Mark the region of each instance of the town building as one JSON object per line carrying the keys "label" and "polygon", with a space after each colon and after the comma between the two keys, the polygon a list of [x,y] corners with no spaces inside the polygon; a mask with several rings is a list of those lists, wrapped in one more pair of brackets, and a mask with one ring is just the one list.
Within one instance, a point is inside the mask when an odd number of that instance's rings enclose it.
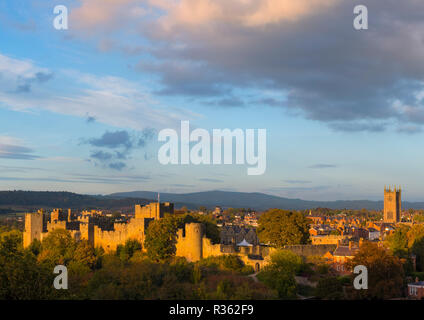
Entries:
{"label": "town building", "polygon": [[412,299],[416,299],[420,300],[423,299],[424,295],[424,281],[418,281],[418,279],[415,279],[417,280],[413,283],[409,283],[408,286],[408,297]]}

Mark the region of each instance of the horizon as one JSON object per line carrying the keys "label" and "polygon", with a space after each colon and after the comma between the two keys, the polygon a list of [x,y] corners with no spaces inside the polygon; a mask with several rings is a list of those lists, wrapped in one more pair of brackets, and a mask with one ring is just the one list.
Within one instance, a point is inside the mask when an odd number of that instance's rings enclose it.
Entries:
{"label": "horizon", "polygon": [[[216,192],[241,193],[250,194],[254,193],[263,195],[272,196],[285,199],[305,201],[316,202],[339,202],[337,201],[345,202],[350,202],[348,201],[356,202],[364,201],[377,202],[384,202],[384,196],[379,199],[374,200],[372,199],[354,199],[346,200],[348,199],[325,200],[308,200],[300,198],[293,198],[280,196],[262,192],[247,192],[233,191],[214,189],[212,190],[206,190],[191,192],[163,192],[148,190],[136,190],[120,192],[104,193],[106,194],[97,193],[80,193],[71,191],[63,190],[0,190],[0,192],[20,192],[18,191],[27,192],[64,192],[92,196],[109,196],[115,194],[125,193],[146,192],[154,193],[158,194],[176,194],[180,195],[201,193]],[[405,200],[402,193],[402,202],[415,203],[423,203],[424,200]]]}

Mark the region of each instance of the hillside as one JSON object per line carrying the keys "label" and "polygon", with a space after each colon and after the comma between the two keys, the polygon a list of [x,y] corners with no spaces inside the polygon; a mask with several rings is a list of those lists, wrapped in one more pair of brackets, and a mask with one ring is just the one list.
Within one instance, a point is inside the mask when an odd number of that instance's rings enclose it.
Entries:
{"label": "hillside", "polygon": [[[169,193],[160,193],[160,197],[161,201],[169,201],[192,208],[196,208],[202,205],[212,209],[215,206],[242,208],[251,208],[257,210],[265,210],[271,208],[302,210],[320,207],[334,209],[348,209],[359,210],[363,208],[370,210],[383,210],[383,201],[358,200],[346,201],[342,200],[336,201],[308,201],[300,199],[293,199],[281,197],[260,193],[229,192],[227,191],[207,191],[201,192],[181,194]],[[143,191],[135,191],[131,192],[115,193],[108,196],[115,198],[123,198],[127,197],[157,199],[157,192]],[[419,209],[424,209],[424,202],[401,202],[404,209],[412,208]]]}
{"label": "hillside", "polygon": [[[265,210],[271,208],[276,208],[298,210],[312,209],[317,207],[335,209],[350,209],[359,210],[363,208],[370,210],[380,210],[384,207],[382,201],[357,200],[349,201],[308,201],[300,199],[292,199],[260,193],[253,193],[218,191],[201,192],[181,194],[169,193],[160,193],[161,202],[167,201],[175,203],[175,207],[187,206],[190,210],[205,206],[212,209],[216,206],[240,208],[249,208],[257,210]],[[158,192],[144,191],[125,192],[106,195],[86,195],[67,192],[27,191],[0,191],[0,213],[13,212],[9,210],[26,211],[31,211],[41,208],[59,208],[86,209],[121,210],[131,212],[135,204],[144,204],[153,201],[157,201]],[[402,202],[402,209],[413,208],[418,209],[424,209],[424,202]]]}
{"label": "hillside", "polygon": [[32,211],[41,208],[58,208],[87,209],[106,209],[115,210],[132,207],[136,204],[143,204],[150,201],[147,199],[122,198],[118,199],[102,196],[97,196],[85,195],[68,192],[29,191],[0,191],[0,210],[0,214],[11,210],[8,209],[22,211]]}

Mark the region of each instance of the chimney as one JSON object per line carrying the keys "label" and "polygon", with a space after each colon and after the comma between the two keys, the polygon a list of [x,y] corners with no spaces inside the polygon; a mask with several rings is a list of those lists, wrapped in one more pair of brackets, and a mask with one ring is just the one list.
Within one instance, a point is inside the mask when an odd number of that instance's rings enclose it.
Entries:
{"label": "chimney", "polygon": [[353,249],[352,248],[352,241],[349,241],[349,250]]}

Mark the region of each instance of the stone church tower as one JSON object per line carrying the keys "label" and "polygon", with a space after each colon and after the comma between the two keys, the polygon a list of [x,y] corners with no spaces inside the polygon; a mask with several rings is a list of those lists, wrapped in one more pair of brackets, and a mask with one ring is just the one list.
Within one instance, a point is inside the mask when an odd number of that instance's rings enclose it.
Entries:
{"label": "stone church tower", "polygon": [[401,208],[401,191],[400,186],[397,190],[395,186],[392,191],[391,187],[386,188],[385,186],[384,193],[384,214],[383,219],[385,223],[396,223],[400,222]]}

